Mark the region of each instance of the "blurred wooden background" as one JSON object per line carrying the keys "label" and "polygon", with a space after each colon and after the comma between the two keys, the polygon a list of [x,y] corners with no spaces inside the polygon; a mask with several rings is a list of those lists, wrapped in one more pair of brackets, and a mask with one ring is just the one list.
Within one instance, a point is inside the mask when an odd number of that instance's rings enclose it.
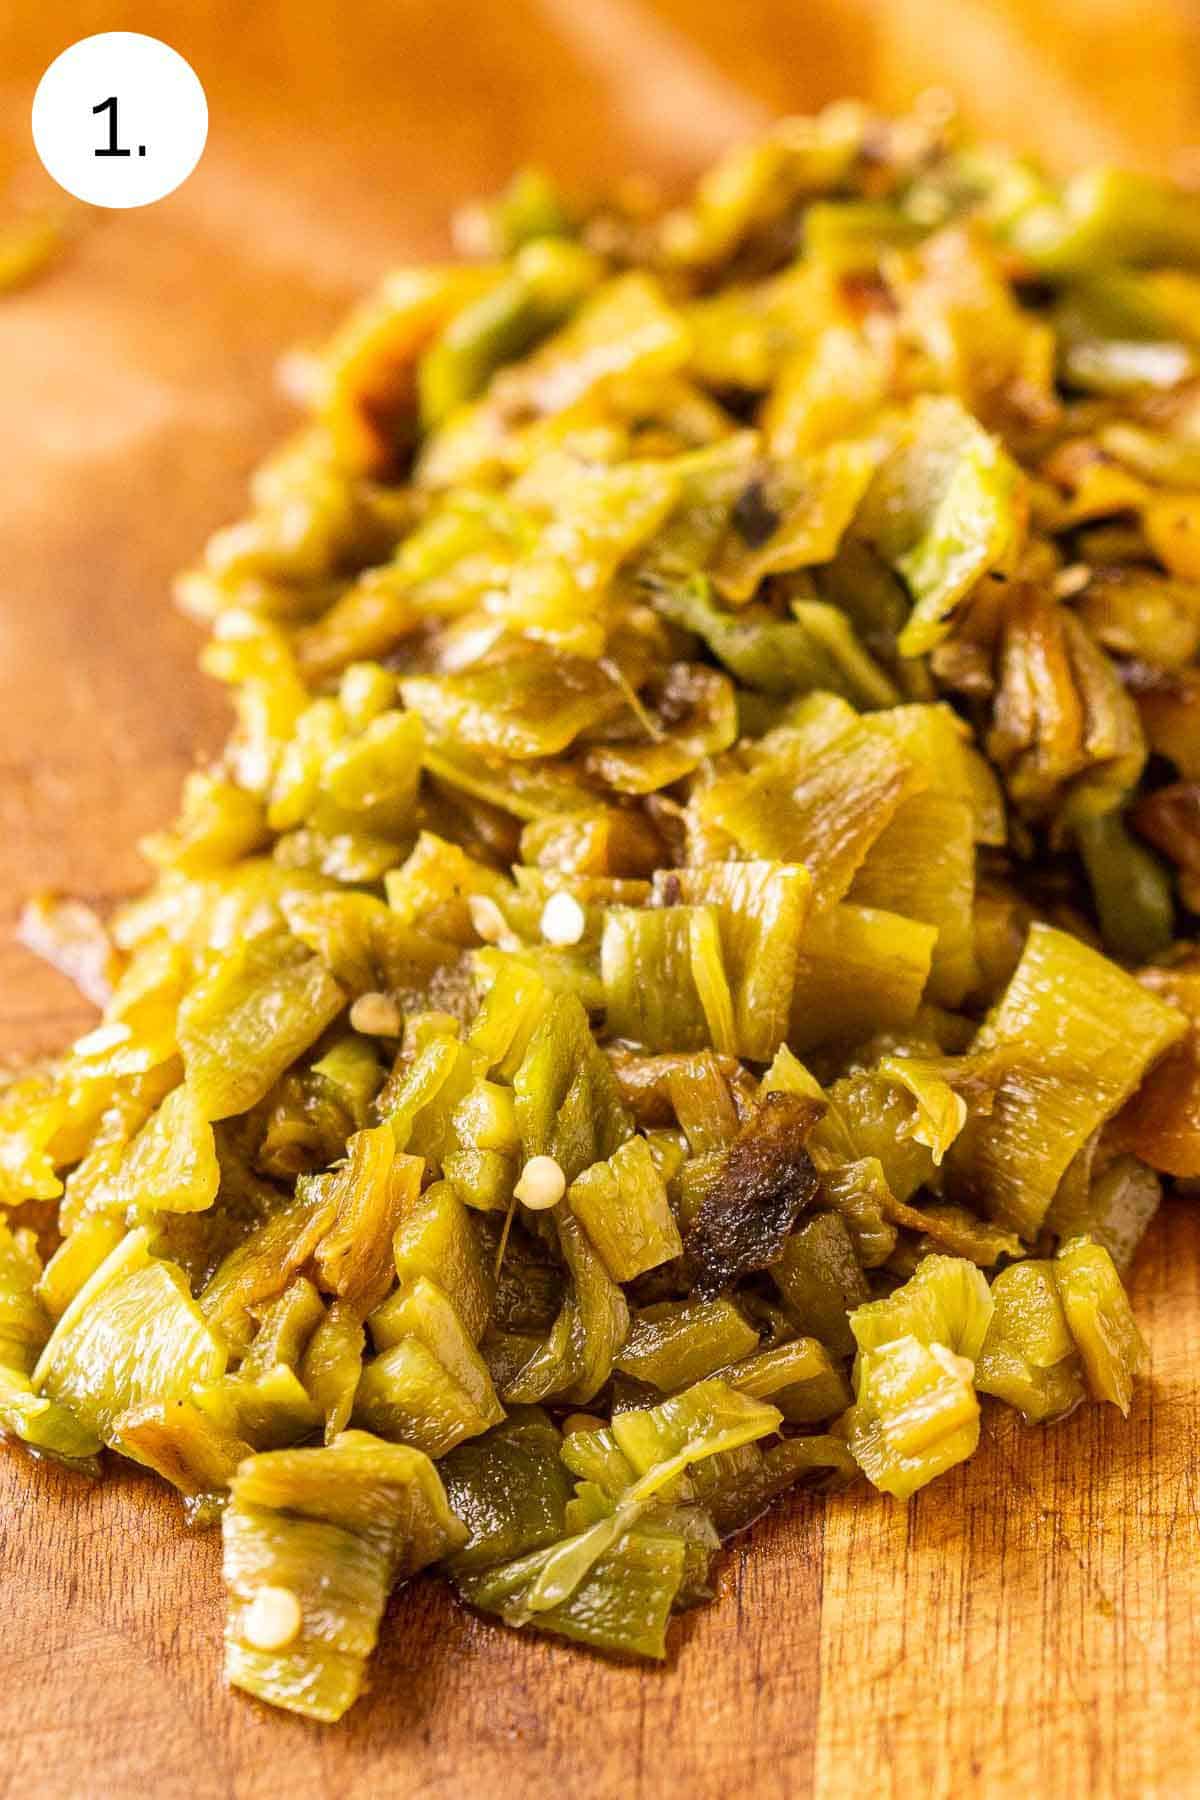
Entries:
{"label": "blurred wooden background", "polygon": [[[209,93],[211,138],[199,170],[175,196],[143,212],[87,215],[73,250],[44,280],[0,303],[0,1054],[50,1051],[84,1026],[89,1015],[68,987],[7,942],[20,895],[50,885],[108,901],[141,882],[135,839],[170,814],[181,775],[223,732],[223,701],[193,672],[196,633],[166,607],[168,576],[239,503],[246,474],[287,421],[271,377],[281,347],[322,333],[352,294],[390,264],[444,248],[448,210],[531,158],[584,189],[642,169],[677,187],[718,148],[770,117],[853,92],[892,105],[939,84],[980,124],[1062,164],[1116,157],[1200,178],[1200,4],[1189,0],[465,0],[43,0],[0,7],[0,176],[17,202],[45,194],[27,137],[35,81],[59,49],[93,30],[141,29],[166,38],[191,59]],[[1155,1368],[1128,1424],[1093,1410],[1044,1436],[1003,1419],[976,1460],[903,1509],[867,1495],[785,1509],[730,1553],[719,1605],[688,1621],[666,1671],[628,1671],[470,1619],[434,1583],[419,1583],[392,1606],[372,1696],[335,1732],[271,1716],[221,1690],[217,1545],[183,1536],[173,1502],[135,1477],[87,1489],[0,1451],[0,1797],[341,1795],[573,1797],[931,1795],[1177,1796],[1200,1792],[1188,1727],[1200,1672],[1195,1448],[1200,1428],[1200,1232],[1180,1205],[1159,1226],[1136,1277]]]}

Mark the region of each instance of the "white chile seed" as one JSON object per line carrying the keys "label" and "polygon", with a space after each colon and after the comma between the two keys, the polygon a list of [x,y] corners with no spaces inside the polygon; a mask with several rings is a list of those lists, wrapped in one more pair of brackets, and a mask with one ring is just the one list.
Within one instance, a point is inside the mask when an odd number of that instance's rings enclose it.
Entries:
{"label": "white chile seed", "polygon": [[540,926],[542,938],[549,944],[564,947],[576,944],[582,939],[586,926],[586,916],[583,908],[577,899],[566,891],[557,891],[548,898],[541,914]]}
{"label": "white chile seed", "polygon": [[1073,563],[1065,566],[1058,571],[1053,582],[1054,594],[1061,599],[1070,599],[1084,590],[1089,584],[1092,572],[1090,567],[1083,563]]}
{"label": "white chile seed", "polygon": [[472,925],[477,934],[483,941],[494,944],[499,943],[507,930],[506,921],[497,903],[487,896],[473,895],[468,898],[468,909]]}
{"label": "white chile seed", "polygon": [[562,1430],[565,1436],[579,1431],[592,1432],[607,1429],[607,1421],[597,1416],[584,1412],[576,1412],[569,1415],[562,1423]]}
{"label": "white chile seed", "polygon": [[257,1591],[243,1618],[242,1633],[246,1642],[256,1649],[270,1651],[284,1648],[298,1636],[302,1623],[302,1610],[296,1594],[286,1587],[265,1586]]}
{"label": "white chile seed", "polygon": [[563,1169],[553,1157],[538,1154],[526,1162],[514,1190],[515,1196],[525,1207],[533,1211],[548,1210],[559,1203],[566,1191],[566,1181]]}
{"label": "white chile seed", "polygon": [[350,1009],[350,1024],[355,1031],[365,1035],[397,1037],[402,1034],[404,1022],[402,1014],[394,999],[384,993],[370,992],[357,998]]}

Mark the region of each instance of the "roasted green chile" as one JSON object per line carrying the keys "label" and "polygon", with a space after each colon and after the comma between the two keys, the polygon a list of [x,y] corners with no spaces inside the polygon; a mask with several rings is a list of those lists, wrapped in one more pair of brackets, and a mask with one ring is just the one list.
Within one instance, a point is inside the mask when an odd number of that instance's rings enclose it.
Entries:
{"label": "roasted green chile", "polygon": [[623,1657],[665,1658],[674,1614],[711,1596],[718,1547],[785,1491],[867,1480],[901,1502],[972,1453],[997,1402],[1041,1423],[1093,1397],[1128,1412],[1145,1352],[1121,1280],[1169,1182],[1200,1175],[1200,953],[1183,938],[1200,908],[1200,423],[1196,397],[1200,199],[1147,178],[1102,171],[1060,184],[924,115],[896,124],[843,105],[730,154],[671,212],[579,207],[529,171],[464,227],[479,260],[393,273],[320,352],[295,362],[307,421],[254,479],[251,507],[179,582],[179,601],[211,631],[203,667],[231,688],[236,724],[223,754],[187,779],[179,822],[146,842],[155,884],[108,919],[53,896],[30,905],[21,933],[102,1008],[101,1022],[54,1063],[0,1080],[0,1422],[29,1451],[93,1476],[115,1452],[171,1482],[190,1522],[223,1530],[231,1684],[310,1719],[335,1721],[358,1695],[391,1590],[431,1563],[480,1611]]}

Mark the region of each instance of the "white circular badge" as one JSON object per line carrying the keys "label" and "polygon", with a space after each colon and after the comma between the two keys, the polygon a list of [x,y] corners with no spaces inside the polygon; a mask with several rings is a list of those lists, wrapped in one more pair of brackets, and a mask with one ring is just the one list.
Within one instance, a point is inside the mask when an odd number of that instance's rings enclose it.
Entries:
{"label": "white circular badge", "polygon": [[46,170],[61,187],[80,200],[107,208],[131,208],[150,204],[173,192],[195,168],[203,151],[208,131],[208,107],[203,87],[187,60],[160,39],[134,32],[107,32],[83,38],[60,54],[43,74],[33,101],[32,128],[36,150]]}

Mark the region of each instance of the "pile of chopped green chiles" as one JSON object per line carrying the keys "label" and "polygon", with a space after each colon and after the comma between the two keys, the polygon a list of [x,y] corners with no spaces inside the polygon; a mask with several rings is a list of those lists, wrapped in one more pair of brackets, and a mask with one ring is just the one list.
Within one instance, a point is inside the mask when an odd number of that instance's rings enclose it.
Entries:
{"label": "pile of chopped green chiles", "polygon": [[0,1194],[12,1209],[0,1274],[0,1420],[35,1452],[91,1472],[103,1447],[160,1473],[225,1541],[228,1680],[264,1700],[328,1721],[353,1703],[394,1584],[437,1562],[472,1608],[613,1653],[663,1658],[672,1614],[710,1596],[718,1547],[787,1490],[866,1480],[901,1501],[973,1453],[984,1394],[1041,1423],[1092,1397],[1126,1409],[1144,1350],[1120,1280],[1170,1178],[1200,1173],[1200,766],[1200,197],[1110,170],[1055,184],[1029,162],[957,141],[943,121],[885,121],[844,105],[732,153],[673,211],[628,201],[578,212],[533,173],[463,222],[473,259],[395,274],[321,352],[288,365],[310,422],[255,478],[250,516],[216,536],[178,594],[212,630],[203,666],[232,689],[237,722],[221,760],[189,778],[177,827],[147,844],[157,883],[104,926],[78,903],[35,903],[23,933],[103,1003],[103,1021],[55,1065],[8,1078],[0,1098]]}

